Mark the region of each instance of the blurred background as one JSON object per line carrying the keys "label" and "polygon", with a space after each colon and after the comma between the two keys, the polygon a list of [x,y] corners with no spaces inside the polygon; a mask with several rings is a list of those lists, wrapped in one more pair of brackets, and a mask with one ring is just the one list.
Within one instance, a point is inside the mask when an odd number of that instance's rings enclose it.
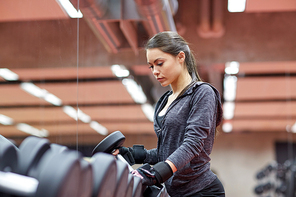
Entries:
{"label": "blurred background", "polygon": [[[224,119],[215,143],[212,155],[212,169],[219,177],[224,185],[228,197],[249,197],[258,195],[254,190],[267,174],[258,179],[258,173],[271,163],[282,164],[288,161],[294,160],[296,149],[294,136],[296,131],[296,0],[291,0],[71,0],[0,0],[0,134],[19,145],[27,136],[32,135],[47,138],[53,143],[62,144],[82,152],[89,157],[92,149],[107,135],[118,130],[126,136],[125,147],[143,143],[147,149],[156,147],[157,140],[154,133],[152,120],[154,104],[163,93],[170,89],[161,87],[152,75],[148,67],[143,47],[148,38],[158,32],[169,30],[176,31],[186,39],[198,62],[198,71],[203,80],[212,84],[220,91],[223,103]],[[265,196],[282,196],[281,192],[273,195],[271,188]]]}

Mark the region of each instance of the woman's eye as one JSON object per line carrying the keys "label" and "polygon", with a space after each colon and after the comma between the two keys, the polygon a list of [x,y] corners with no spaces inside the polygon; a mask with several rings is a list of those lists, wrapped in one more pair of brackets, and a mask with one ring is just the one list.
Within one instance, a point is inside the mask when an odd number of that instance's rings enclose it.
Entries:
{"label": "woman's eye", "polygon": [[[162,66],[163,64],[163,62],[162,62],[155,64],[155,66]],[[149,69],[153,69],[152,70],[154,69],[154,65],[150,64]]]}

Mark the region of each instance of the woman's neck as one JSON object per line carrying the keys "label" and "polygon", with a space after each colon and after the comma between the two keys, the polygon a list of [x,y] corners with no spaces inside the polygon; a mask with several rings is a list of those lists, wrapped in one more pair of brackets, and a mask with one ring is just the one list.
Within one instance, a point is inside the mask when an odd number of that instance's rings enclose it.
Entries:
{"label": "woman's neck", "polygon": [[180,76],[176,82],[171,84],[172,92],[173,90],[173,95],[179,95],[184,88],[192,82],[192,79],[188,72],[186,71],[187,72],[182,75],[180,75]]}

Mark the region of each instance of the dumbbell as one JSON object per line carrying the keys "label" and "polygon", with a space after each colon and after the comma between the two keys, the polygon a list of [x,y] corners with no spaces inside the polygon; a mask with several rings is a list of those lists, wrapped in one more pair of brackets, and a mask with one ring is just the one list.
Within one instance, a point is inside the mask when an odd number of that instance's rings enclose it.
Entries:
{"label": "dumbbell", "polygon": [[[142,196],[147,197],[167,197],[169,196],[167,192],[165,187],[160,188],[156,186],[151,186],[143,188],[142,187],[142,182],[140,178],[138,177],[133,176],[129,173],[128,181],[128,186],[126,193],[126,197],[138,197]],[[125,140],[125,136],[119,131],[115,131],[106,137],[93,149],[92,154],[96,154],[97,152],[101,152],[109,154],[112,154],[114,150],[120,148],[123,144]],[[123,157],[119,154],[118,153],[117,158],[117,159],[125,163],[128,167],[130,171],[134,170]],[[131,195],[130,196],[131,185],[133,185],[133,191]],[[132,183],[129,182],[130,180]]]}
{"label": "dumbbell", "polygon": [[[26,165],[20,165],[20,173],[26,173],[27,171],[27,175],[34,177],[38,177],[36,167],[40,160],[42,155],[44,156],[41,158],[51,157],[62,152],[66,153],[70,151],[67,147],[62,145],[51,143],[46,139],[39,138],[35,137],[27,137],[22,143],[20,147],[20,151],[22,156],[21,162],[23,160]],[[92,195],[93,177],[93,170],[91,164],[83,159],[80,152],[72,151],[78,154],[81,170],[80,176],[78,177],[80,181],[79,188],[77,186],[78,192],[70,196],[73,197],[89,197]]]}
{"label": "dumbbell", "polygon": [[34,177],[36,176],[36,172],[37,166],[39,163],[41,159],[48,150],[50,150],[50,144],[49,140],[32,136],[28,136],[30,137],[25,138],[21,144],[20,144],[19,148],[18,161],[19,159],[17,173],[23,175]]}
{"label": "dumbbell", "polygon": [[[123,144],[125,140],[125,136],[119,131],[115,131],[106,137],[93,149],[92,154],[94,154],[98,152],[102,152],[110,154],[115,150],[121,147]],[[142,196],[142,180],[138,177],[132,176],[131,174],[127,177],[128,185],[130,187],[127,187],[126,192],[126,197],[138,197]],[[134,170],[120,154],[117,154],[117,159],[123,162],[128,166],[129,170],[130,171]],[[120,180],[117,180],[117,184],[120,184]],[[151,193],[147,192],[145,193],[149,194]],[[132,193],[131,190],[131,186],[132,188]]]}
{"label": "dumbbell", "polygon": [[[116,186],[112,187],[116,181],[116,170],[113,169],[116,167],[116,160],[114,160],[114,157],[108,154],[97,154],[92,157],[90,161],[87,161],[83,159],[80,160],[81,170],[80,184],[78,193],[76,195],[78,197],[84,197],[82,196],[89,197],[91,196],[96,197],[109,197],[107,196],[113,197],[115,187]],[[48,153],[54,152],[52,153],[66,152],[70,150],[67,147],[56,144],[50,144],[50,148],[44,157],[49,157],[53,155]],[[108,183],[112,183],[112,186],[108,185]]]}
{"label": "dumbbell", "polygon": [[[79,197],[91,197],[92,193],[93,177],[93,170],[91,165],[90,162],[89,162],[84,159],[80,159],[81,172],[80,179],[79,190],[76,196]],[[60,153],[65,151],[69,151],[68,147],[61,145],[52,143],[51,145],[50,143],[50,151],[54,152],[55,153]],[[78,153],[79,155],[79,152]]]}
{"label": "dumbbell", "polygon": [[18,150],[18,148],[7,139],[1,135],[0,136],[0,180],[0,196],[4,197],[8,197],[11,195],[3,193],[1,190],[1,185],[6,184],[6,179],[4,175],[11,172],[16,172],[17,170]]}
{"label": "dumbbell", "polygon": [[92,197],[113,197],[115,190],[116,186],[117,172],[117,166],[116,161],[112,155],[104,153],[97,153],[92,156],[90,161],[93,171],[93,182],[92,193]]}
{"label": "dumbbell", "polygon": [[[106,137],[93,149],[92,154],[93,155],[99,152],[110,154],[115,150],[121,147],[123,144],[125,140],[125,136],[119,131],[115,131]],[[117,185],[119,185],[123,184],[122,182],[126,181],[127,183],[125,194],[123,194],[120,192],[122,196],[126,195],[126,197],[141,197],[142,187],[141,179],[137,177],[132,176],[122,175],[125,177],[120,177],[120,174],[117,178]],[[127,162],[119,153],[116,157],[116,158],[127,166],[129,171],[132,171],[133,169]]]}
{"label": "dumbbell", "polygon": [[[35,178],[19,174],[12,172],[8,172],[0,171],[0,191],[7,196],[11,195],[15,196],[44,197],[54,197],[75,196],[79,187],[79,182],[80,170],[80,158],[75,152],[71,151],[69,152],[64,152],[55,154],[50,157],[45,158],[40,161],[41,162],[35,170],[37,177]],[[6,161],[7,157],[1,157],[1,165],[2,161]],[[14,165],[17,165],[17,160],[18,159],[14,160]],[[8,146],[12,146],[6,143],[1,143],[1,145],[5,144]],[[0,149],[1,155],[3,155],[3,149]],[[7,169],[8,165],[4,168]],[[34,166],[32,165],[25,165],[28,166]]]}
{"label": "dumbbell", "polygon": [[116,160],[117,168],[117,174],[116,185],[114,193],[114,197],[127,197],[123,194],[125,194],[128,186],[128,180],[129,170],[127,164],[119,160]]}
{"label": "dumbbell", "polygon": [[[114,188],[107,183],[114,183],[116,180],[116,170],[114,170],[114,165],[116,168],[114,157],[108,154],[97,154],[92,158],[90,162],[83,159],[79,159],[81,170],[80,179],[78,175],[76,179],[80,180],[80,184],[76,188],[79,190],[72,194],[71,195],[71,191],[68,192],[70,197],[76,197],[74,196],[80,197],[84,196],[89,197],[91,196],[96,197],[104,197],[113,196]],[[50,144],[50,149],[47,150],[43,157],[46,158],[51,158],[53,155],[61,153],[66,153],[70,151],[67,147],[56,144]],[[37,142],[35,139],[36,148],[38,141],[39,146],[46,144],[45,142],[41,143],[38,138]],[[29,139],[32,143],[24,143],[27,144],[33,145],[34,141],[33,137]],[[82,158],[82,155],[78,152],[72,151],[79,155],[79,158]],[[38,174],[29,173],[30,175],[38,177]],[[39,165],[42,166],[42,162],[46,159],[42,159]],[[26,149],[21,147],[20,147],[20,150]],[[38,149],[42,151],[42,148]]]}
{"label": "dumbbell", "polygon": [[132,174],[128,174],[128,178],[126,191],[125,192],[125,196],[123,195],[125,197],[132,197],[133,195],[133,191],[135,187],[134,184],[135,184],[134,181],[134,176]]}
{"label": "dumbbell", "polygon": [[39,196],[47,197],[58,196],[71,196],[75,197],[79,192],[80,185],[81,167],[80,160],[81,162],[81,157],[74,151],[70,151],[68,152],[63,152],[55,154],[42,160],[41,161],[39,171],[37,178],[39,181],[39,185],[36,193],[36,197]]}
{"label": "dumbbell", "polygon": [[[93,155],[96,153],[101,152],[109,154],[112,154],[113,152],[114,151],[122,146],[125,141],[125,137],[120,131],[116,131],[110,134],[106,137],[93,149],[92,154]],[[133,169],[123,157],[119,154],[117,155],[117,159],[118,159],[127,164],[130,171],[134,170]]]}
{"label": "dumbbell", "polygon": [[[93,161],[93,157],[97,157],[96,155],[100,154],[112,156],[112,160],[114,160],[116,165],[116,169],[115,180],[113,180],[111,184],[112,184],[111,189],[114,185],[114,190],[112,196],[117,197],[125,197],[124,195],[125,189],[126,191],[127,183],[128,179],[127,178],[129,171],[127,164],[122,160],[115,160],[113,156],[109,154],[111,154],[117,147],[123,146],[122,145],[125,140],[125,138],[119,130],[118,132],[114,132],[109,135],[105,138],[94,148],[92,152],[92,156],[91,160],[94,168],[96,168],[99,166],[98,161]],[[102,179],[95,181],[98,182],[103,181]],[[94,179],[99,179],[99,177],[94,177]],[[108,177],[110,180],[110,176],[107,175],[107,179]],[[96,187],[93,188],[96,189]]]}
{"label": "dumbbell", "polygon": [[93,169],[91,164],[87,161],[83,159],[81,161],[80,159],[81,169],[80,187],[78,195],[78,197],[91,197],[92,193],[93,181]]}
{"label": "dumbbell", "polygon": [[18,149],[11,141],[1,135],[0,136],[0,171],[7,172],[15,172],[17,171]]}
{"label": "dumbbell", "polygon": [[[89,162],[84,159],[80,159],[81,172],[80,181],[79,191],[77,195],[77,197],[91,197],[92,193],[93,179],[93,170],[91,165],[90,162]],[[59,153],[65,151],[69,151],[68,147],[66,147],[66,146],[53,143],[51,144],[50,145],[50,150],[56,153]],[[76,153],[80,154],[79,152]]]}

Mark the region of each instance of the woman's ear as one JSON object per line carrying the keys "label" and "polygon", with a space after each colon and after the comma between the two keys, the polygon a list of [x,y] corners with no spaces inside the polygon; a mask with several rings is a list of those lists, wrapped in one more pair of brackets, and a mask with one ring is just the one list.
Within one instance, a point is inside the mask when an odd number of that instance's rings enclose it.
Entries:
{"label": "woman's ear", "polygon": [[177,56],[180,63],[183,64],[185,60],[185,53],[182,51],[181,50]]}

